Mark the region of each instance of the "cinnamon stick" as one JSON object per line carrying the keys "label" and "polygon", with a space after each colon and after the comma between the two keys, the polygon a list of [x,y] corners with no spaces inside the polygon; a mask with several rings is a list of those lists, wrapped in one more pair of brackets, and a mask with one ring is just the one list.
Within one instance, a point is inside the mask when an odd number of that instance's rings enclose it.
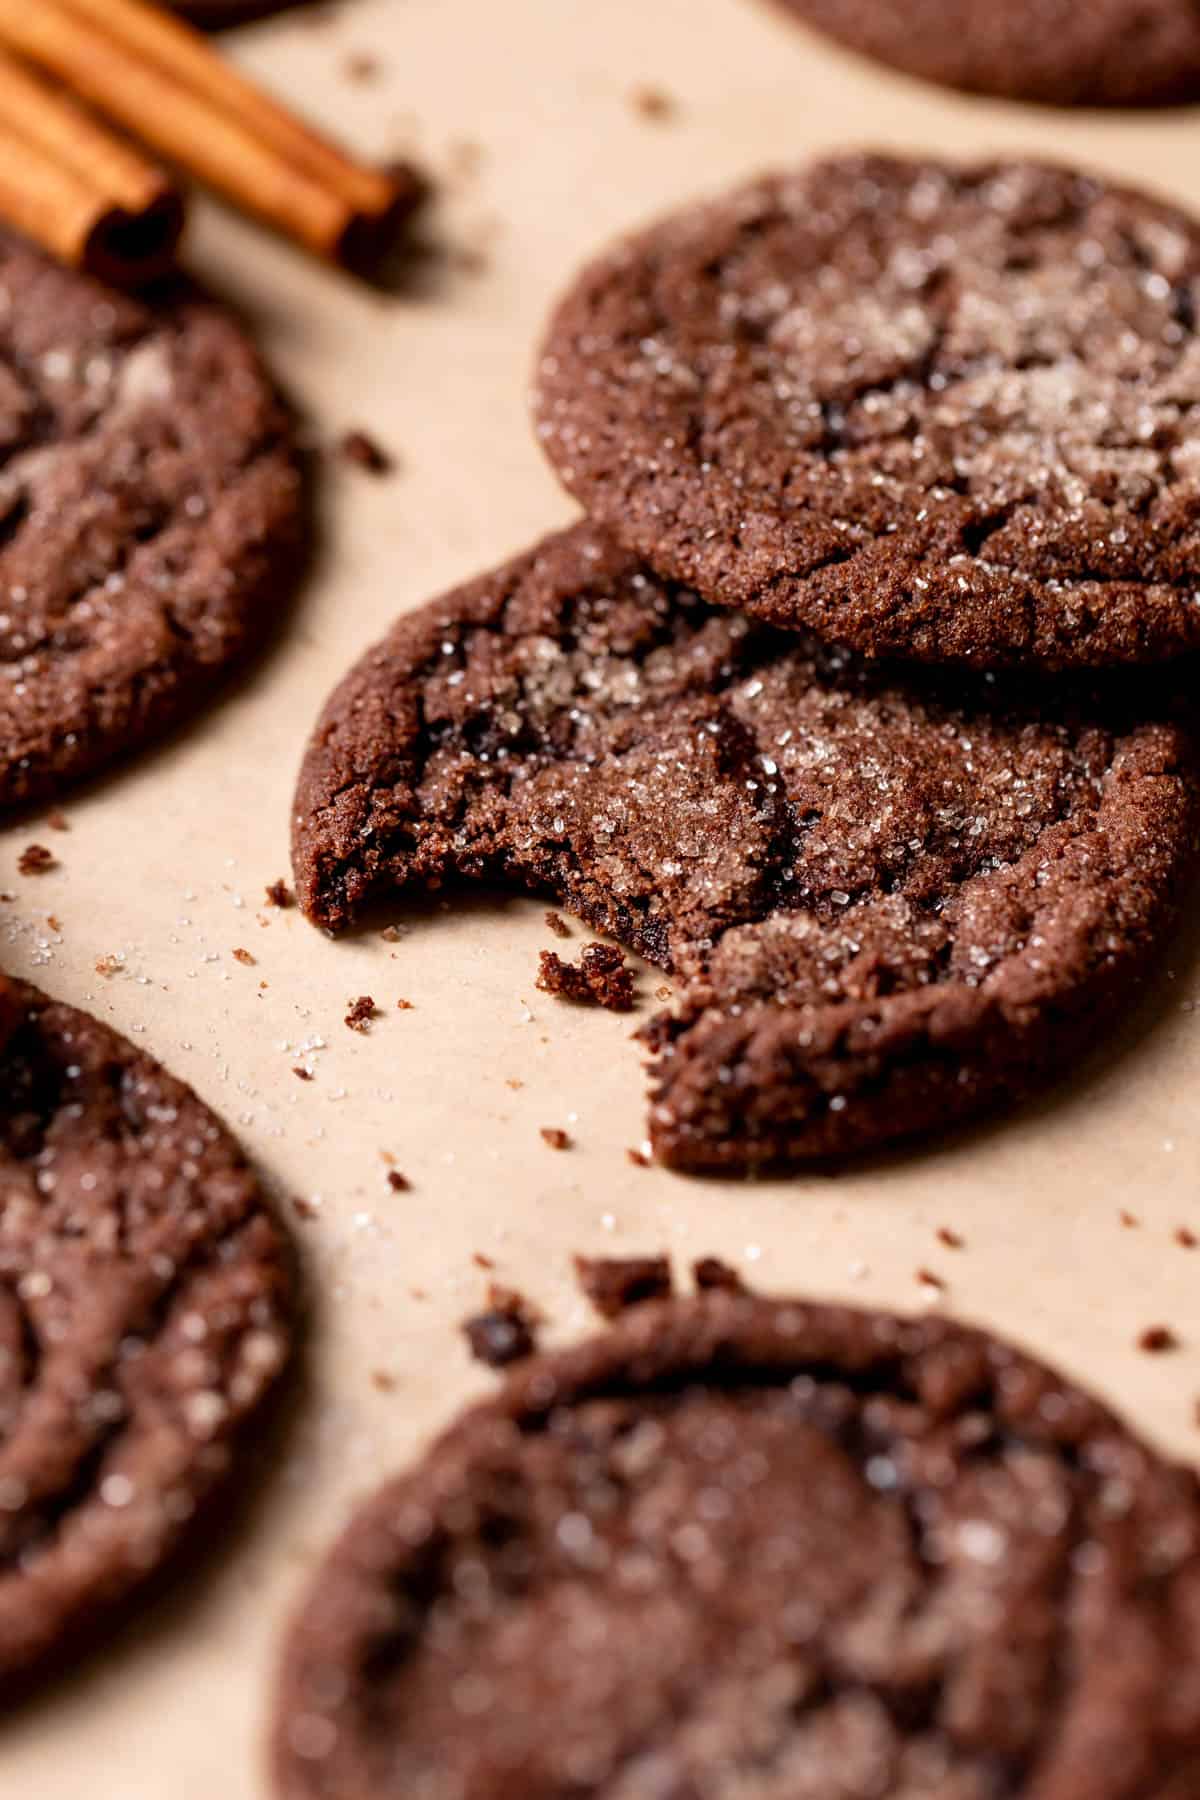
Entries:
{"label": "cinnamon stick", "polygon": [[170,265],[183,223],[182,201],[163,173],[103,128],[72,101],[0,53],[0,214],[60,259],[120,285],[133,284],[162,273]]}
{"label": "cinnamon stick", "polygon": [[223,64],[198,34],[135,0],[0,0],[0,42],[47,70],[102,111],[153,145],[160,153],[322,256],[342,259],[352,254],[361,238],[382,226],[407,200],[402,186],[381,172],[364,169],[289,116]]}

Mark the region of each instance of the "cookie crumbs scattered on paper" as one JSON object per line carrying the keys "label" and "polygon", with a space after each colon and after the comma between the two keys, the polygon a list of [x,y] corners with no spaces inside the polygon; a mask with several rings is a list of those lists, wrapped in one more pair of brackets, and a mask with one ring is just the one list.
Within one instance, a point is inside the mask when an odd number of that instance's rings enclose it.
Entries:
{"label": "cookie crumbs scattered on paper", "polygon": [[572,1147],[572,1141],[570,1136],[565,1130],[555,1127],[543,1127],[540,1131],[540,1136],[549,1148],[559,1151],[565,1151]]}
{"label": "cookie crumbs scattered on paper", "polygon": [[1137,1339],[1137,1347],[1145,1353],[1160,1354],[1179,1348],[1179,1340],[1176,1334],[1166,1325],[1155,1325],[1144,1329]]}
{"label": "cookie crumbs scattered on paper", "polygon": [[570,928],[559,912],[549,908],[544,915],[544,921],[547,928],[557,937],[561,939],[568,939],[571,935]]}
{"label": "cookie crumbs scattered on paper", "polygon": [[295,896],[293,891],[281,877],[267,886],[265,890],[265,896],[268,904],[279,909],[288,909],[295,903]]}
{"label": "cookie crumbs scattered on paper", "polygon": [[621,1258],[591,1257],[576,1255],[573,1260],[579,1286],[595,1310],[605,1319],[613,1319],[628,1308],[654,1299],[670,1297],[673,1284],[669,1259],[665,1256]]}
{"label": "cookie crumbs scattered on paper", "polygon": [[613,1011],[630,1011],[634,1002],[634,976],[626,961],[624,951],[617,946],[594,941],[585,947],[577,964],[565,961],[552,951],[541,951],[536,986],[542,991],[577,1004],[594,1004]]}
{"label": "cookie crumbs scattered on paper", "polygon": [[256,966],[256,959],[251,952],[242,947],[235,947],[232,951],[233,959],[246,966]]}
{"label": "cookie crumbs scattered on paper", "polygon": [[38,843],[31,843],[20,854],[17,865],[19,873],[24,876],[38,875],[50,872],[59,867],[58,860],[48,848]]}
{"label": "cookie crumbs scattered on paper", "polygon": [[347,1027],[359,1033],[364,1033],[368,1031],[371,1020],[377,1016],[377,1010],[373,997],[369,995],[361,995],[350,1000],[344,1022]]}
{"label": "cookie crumbs scattered on paper", "polygon": [[395,467],[395,459],[377,440],[360,427],[346,433],[339,442],[339,453],[344,460],[374,475],[383,476],[391,473]]}

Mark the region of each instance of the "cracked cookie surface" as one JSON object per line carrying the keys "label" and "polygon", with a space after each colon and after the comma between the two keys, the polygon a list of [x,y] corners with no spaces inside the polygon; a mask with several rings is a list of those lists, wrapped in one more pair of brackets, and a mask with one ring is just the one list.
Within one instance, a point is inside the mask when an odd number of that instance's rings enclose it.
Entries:
{"label": "cracked cookie surface", "polygon": [[302,533],[301,487],[286,416],[243,329],[217,305],[185,292],[152,307],[58,267],[15,236],[0,235],[0,806],[39,800],[164,730],[192,709],[253,638],[264,633],[291,591]]}
{"label": "cracked cookie surface", "polygon": [[1155,661],[1200,645],[1200,227],[1169,205],[1064,169],[1022,164],[961,168],[875,155],[829,160],[677,214],[592,263],[556,311],[538,367],[534,405],[542,441],[561,478],[589,512],[666,577],[687,582],[711,600],[872,653],[969,664],[1070,666]]}
{"label": "cracked cookie surface", "polygon": [[99,1021],[0,977],[0,1636],[0,1684],[47,1669],[169,1557],[203,1503],[230,1472],[238,1432],[269,1390],[287,1358],[291,1283],[283,1239],[237,1146],[195,1094]]}
{"label": "cracked cookie surface", "polygon": [[1182,725],[1139,713],[1135,689],[1159,684],[1124,676],[1119,701],[986,680],[899,678],[881,667],[708,605],[689,591],[660,582],[600,529],[585,524],[551,538],[504,568],[406,617],[352,670],[328,702],[307,753],[297,789],[293,841],[298,896],[311,919],[337,930],[373,899],[458,878],[510,882],[542,892],[680,978],[673,1007],[652,1020],[652,1138],[659,1157],[682,1168],[732,1170],[848,1151],[950,1123],[1038,1086],[1094,1036],[1162,939],[1196,838],[1197,785],[1192,740]]}
{"label": "cracked cookie surface", "polygon": [[1058,105],[1079,104],[1121,106],[1185,102],[1200,97],[1200,11],[1193,0],[1063,0],[1007,0],[1003,6],[988,0],[779,0],[782,5],[851,48],[916,76],[969,91]]}
{"label": "cracked cookie surface", "polygon": [[1184,1800],[1200,1784],[1200,1495],[1193,1472],[1163,1463],[1091,1398],[1012,1347],[939,1318],[915,1320],[725,1293],[641,1306],[601,1338],[524,1363],[495,1398],[466,1413],[415,1470],[386,1485],[355,1517],[319,1574],[286,1645],[274,1737],[278,1790],[286,1800],[508,1800],[861,1800]]}

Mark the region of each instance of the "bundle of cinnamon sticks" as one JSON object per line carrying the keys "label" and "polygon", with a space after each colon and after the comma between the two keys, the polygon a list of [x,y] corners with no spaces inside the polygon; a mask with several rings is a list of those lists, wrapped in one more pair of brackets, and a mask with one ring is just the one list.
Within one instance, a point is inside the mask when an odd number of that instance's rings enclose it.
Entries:
{"label": "bundle of cinnamon sticks", "polygon": [[[308,127],[226,63],[199,33],[147,0],[0,0],[0,214],[61,259],[117,283],[134,284],[162,272],[171,263],[184,221],[183,196],[173,171],[194,176],[321,257],[356,263],[384,238],[420,197],[417,177],[366,166]],[[132,140],[149,145],[167,165],[150,160]],[[99,115],[131,134],[128,139],[111,131]]]}

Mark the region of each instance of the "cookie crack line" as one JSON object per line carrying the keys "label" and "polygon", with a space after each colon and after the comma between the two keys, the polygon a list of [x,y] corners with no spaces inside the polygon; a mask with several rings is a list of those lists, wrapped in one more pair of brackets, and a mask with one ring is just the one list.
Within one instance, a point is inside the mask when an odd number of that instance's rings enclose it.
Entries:
{"label": "cookie crack line", "polygon": [[743,619],[653,575],[597,527],[583,525],[553,537],[503,569],[402,619],[330,696],[296,786],[293,844],[297,894],[311,920],[336,932],[372,902],[459,879],[501,881],[545,894],[679,977],[673,1005],[643,1030],[651,1055],[651,1138],[660,1157],[677,1168],[728,1173],[849,1152],[960,1121],[1037,1088],[1082,1052],[1153,963],[1194,860],[1200,792],[1189,707],[1156,678],[1032,685],[898,672]]}
{"label": "cookie crack line", "polygon": [[583,272],[553,317],[535,378],[538,435],[564,483],[592,515],[659,571],[719,603],[871,653],[929,661],[1058,668],[1156,662],[1200,646],[1200,363],[1193,298],[1200,287],[1200,229],[1184,214],[1136,192],[1048,165],[991,164],[967,168],[869,155],[830,159],[794,174],[769,177],[631,238]]}
{"label": "cookie crack line", "polygon": [[1200,1707],[1169,1678],[1196,1650],[1195,1598],[1200,1575],[1200,1493],[1193,1472],[1164,1463],[1091,1397],[1013,1347],[940,1317],[908,1320],[804,1301],[712,1292],[637,1305],[599,1338],[519,1363],[494,1396],[461,1415],[421,1461],[366,1501],[320,1568],[285,1644],[277,1692],[273,1767],[283,1800],[383,1800],[403,1794],[638,1800],[668,1790],[779,1800],[800,1792],[876,1792],[980,1800],[1044,1792],[1103,1800],[1168,1800],[1200,1766]]}

